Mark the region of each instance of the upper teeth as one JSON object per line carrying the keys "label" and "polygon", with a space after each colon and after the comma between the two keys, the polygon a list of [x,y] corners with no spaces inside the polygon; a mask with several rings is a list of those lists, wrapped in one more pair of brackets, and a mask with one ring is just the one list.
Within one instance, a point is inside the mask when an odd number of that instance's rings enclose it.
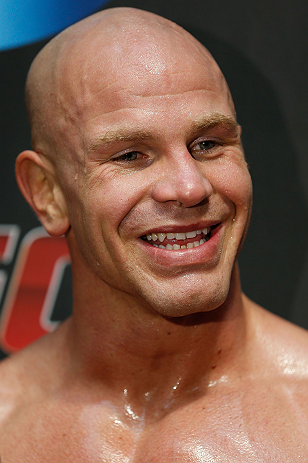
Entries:
{"label": "upper teeth", "polygon": [[189,232],[171,233],[151,233],[146,235],[148,241],[152,240],[155,241],[159,240],[160,242],[164,241],[166,237],[171,240],[184,240],[187,238],[193,238],[202,233],[206,235],[210,232],[210,227],[209,227],[198,230],[190,231]]}

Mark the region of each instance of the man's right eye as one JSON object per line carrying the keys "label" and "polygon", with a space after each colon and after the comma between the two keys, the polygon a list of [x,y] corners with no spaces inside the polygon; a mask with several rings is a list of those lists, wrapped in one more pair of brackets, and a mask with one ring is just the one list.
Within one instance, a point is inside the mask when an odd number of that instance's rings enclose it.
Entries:
{"label": "man's right eye", "polygon": [[115,158],[113,158],[113,161],[124,162],[129,162],[137,160],[140,153],[139,153],[136,151],[131,151],[133,152],[124,153],[124,154],[119,156]]}

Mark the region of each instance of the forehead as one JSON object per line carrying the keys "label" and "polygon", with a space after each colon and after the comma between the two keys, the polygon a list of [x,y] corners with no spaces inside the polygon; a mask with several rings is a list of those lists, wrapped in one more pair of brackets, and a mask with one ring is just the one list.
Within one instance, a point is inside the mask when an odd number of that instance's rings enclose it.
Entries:
{"label": "forehead", "polygon": [[[148,38],[142,40],[134,35],[123,45],[119,40],[109,43],[88,40],[89,46],[86,53],[80,43],[67,54],[62,61],[58,90],[60,105],[63,110],[65,125],[70,125],[72,130],[78,126],[80,133],[88,132],[96,126],[102,131],[102,124],[106,123],[106,131],[111,129],[113,125],[137,125],[158,115],[163,118],[168,116],[169,111],[191,113],[193,104],[196,111],[202,111],[202,104],[206,113],[232,113],[228,90],[223,77],[216,63],[201,45],[193,39],[185,40],[167,34],[163,40]],[[178,114],[174,113],[172,119],[177,120]],[[68,134],[68,126],[63,130]]]}

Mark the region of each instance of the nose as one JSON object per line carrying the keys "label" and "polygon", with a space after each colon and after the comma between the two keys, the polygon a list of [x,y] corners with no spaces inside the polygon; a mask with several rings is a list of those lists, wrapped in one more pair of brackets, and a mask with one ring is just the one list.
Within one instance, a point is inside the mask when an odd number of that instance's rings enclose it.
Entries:
{"label": "nose", "polygon": [[155,201],[162,203],[170,201],[175,201],[186,207],[191,207],[196,205],[213,194],[213,187],[203,172],[205,167],[203,163],[195,160],[187,150],[185,153],[175,155],[165,161],[160,167],[158,180],[154,184],[152,190],[152,196]]}

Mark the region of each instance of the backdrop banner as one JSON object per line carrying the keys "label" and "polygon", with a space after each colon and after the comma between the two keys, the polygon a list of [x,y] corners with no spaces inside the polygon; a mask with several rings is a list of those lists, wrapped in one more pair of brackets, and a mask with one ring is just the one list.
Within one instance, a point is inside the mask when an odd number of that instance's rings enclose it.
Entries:
{"label": "backdrop banner", "polygon": [[0,50],[23,46],[35,41],[41,40],[51,36],[93,12],[107,3],[107,0],[60,0],[7,0],[0,2],[0,16],[1,20],[0,35]]}

